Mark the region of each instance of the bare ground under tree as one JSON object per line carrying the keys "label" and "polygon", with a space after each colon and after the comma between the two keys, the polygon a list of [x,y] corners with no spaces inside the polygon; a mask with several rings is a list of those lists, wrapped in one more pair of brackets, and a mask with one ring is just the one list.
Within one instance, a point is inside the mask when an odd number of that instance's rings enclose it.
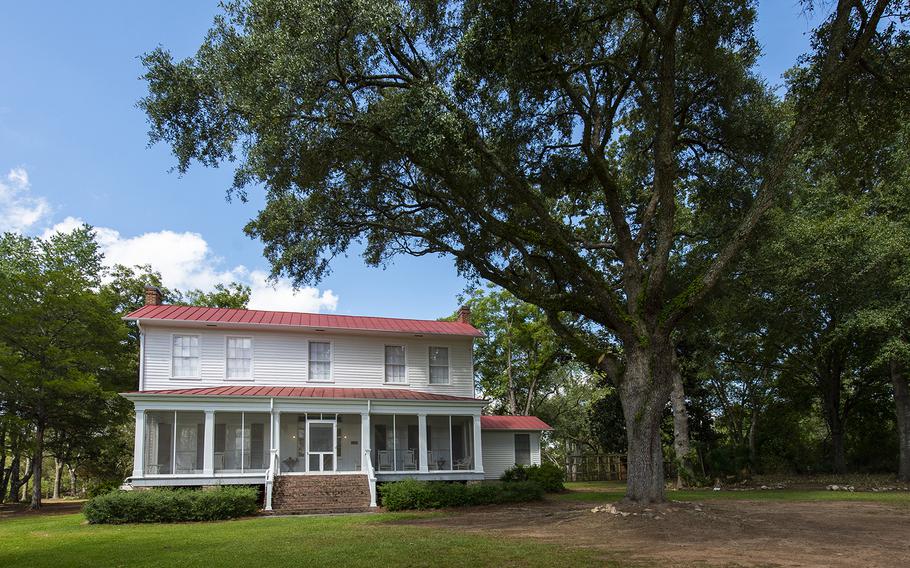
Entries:
{"label": "bare ground under tree", "polygon": [[884,567],[905,566],[910,554],[910,507],[876,502],[721,501],[701,503],[675,503],[638,510],[638,514],[626,516],[591,511],[595,507],[609,508],[610,504],[549,499],[543,503],[504,507],[483,507],[454,512],[446,516],[407,521],[407,523],[492,535],[538,539],[571,547],[585,547],[603,551],[604,558],[636,564],[670,566],[711,565],[732,566],[829,566],[836,567],[873,566]]}

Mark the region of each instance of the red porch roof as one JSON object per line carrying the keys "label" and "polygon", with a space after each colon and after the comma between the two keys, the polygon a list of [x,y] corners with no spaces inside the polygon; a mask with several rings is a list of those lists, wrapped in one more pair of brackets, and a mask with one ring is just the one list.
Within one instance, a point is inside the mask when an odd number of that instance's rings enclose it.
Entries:
{"label": "red porch roof", "polygon": [[423,392],[406,389],[318,387],[244,386],[221,386],[215,387],[172,389],[145,391],[133,391],[125,394],[151,395],[204,396],[281,397],[300,398],[349,399],[397,400],[476,402],[486,402],[481,399]]}
{"label": "red porch roof", "polygon": [[442,321],[407,319],[273,311],[165,305],[146,305],[124,316],[128,320],[151,320],[179,322],[194,322],[212,324],[220,323],[237,325],[297,327],[319,329],[332,329],[362,331],[482,337],[482,333],[470,324],[456,321]]}
{"label": "red porch roof", "polygon": [[487,430],[531,430],[535,431],[552,430],[551,427],[536,416],[481,416],[481,428]]}

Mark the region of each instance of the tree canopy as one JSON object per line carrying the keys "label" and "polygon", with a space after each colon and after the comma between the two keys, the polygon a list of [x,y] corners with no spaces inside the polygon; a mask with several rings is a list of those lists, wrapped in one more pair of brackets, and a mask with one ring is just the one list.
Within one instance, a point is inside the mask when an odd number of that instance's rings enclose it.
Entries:
{"label": "tree canopy", "polygon": [[182,171],[195,161],[210,166],[231,160],[237,165],[233,190],[243,197],[250,186],[261,183],[267,190],[266,206],[246,229],[262,241],[276,273],[287,273],[298,283],[317,281],[328,272],[331,259],[361,242],[367,262],[380,265],[397,254],[451,256],[463,274],[488,280],[542,309],[576,355],[610,373],[622,400],[629,443],[629,499],[647,502],[664,498],[659,424],[672,384],[674,331],[705,299],[736,260],[772,205],[792,189],[792,165],[832,94],[873,73],[863,66],[865,53],[878,51],[894,31],[882,21],[906,4],[895,0],[840,0],[813,36],[812,50],[799,62],[801,71],[782,100],[754,70],[761,49],[754,35],[755,6],[746,0],[563,2],[256,1],[227,2],[195,57],[177,61],[163,48],[144,56],[149,94],[141,103],[151,121],[151,140],[169,143]]}

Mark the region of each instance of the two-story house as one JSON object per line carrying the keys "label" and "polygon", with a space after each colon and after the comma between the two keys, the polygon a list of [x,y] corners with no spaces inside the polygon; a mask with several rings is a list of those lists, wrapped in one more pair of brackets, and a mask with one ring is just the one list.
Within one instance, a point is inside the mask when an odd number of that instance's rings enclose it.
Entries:
{"label": "two-story house", "polygon": [[376,483],[410,477],[429,480],[468,481],[497,478],[512,464],[540,464],[540,433],[550,427],[535,417],[483,416],[486,400],[475,398],[472,357],[473,340],[482,334],[470,324],[470,311],[463,307],[457,321],[452,322],[162,305],[159,290],[147,287],[145,306],[124,317],[140,325],[139,391],[122,394],[135,404],[135,442],[133,474],[127,482],[134,487],[164,486],[263,485],[265,508],[289,511],[359,510],[376,505]]}

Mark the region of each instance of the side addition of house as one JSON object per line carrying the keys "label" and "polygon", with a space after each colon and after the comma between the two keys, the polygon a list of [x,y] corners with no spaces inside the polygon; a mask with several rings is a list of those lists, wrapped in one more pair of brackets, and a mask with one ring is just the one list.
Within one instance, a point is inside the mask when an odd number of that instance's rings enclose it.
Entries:
{"label": "side addition of house", "polygon": [[148,287],[145,306],[125,316],[140,327],[139,391],[122,394],[135,404],[135,441],[133,474],[127,481],[134,487],[166,486],[263,485],[265,508],[286,511],[350,511],[376,506],[376,483],[406,478],[448,481],[496,479],[511,465],[540,463],[540,433],[550,427],[535,417],[482,416],[486,400],[475,398],[472,359],[473,339],[482,335],[470,323],[470,312],[464,307],[452,322],[162,305],[159,290]]}

